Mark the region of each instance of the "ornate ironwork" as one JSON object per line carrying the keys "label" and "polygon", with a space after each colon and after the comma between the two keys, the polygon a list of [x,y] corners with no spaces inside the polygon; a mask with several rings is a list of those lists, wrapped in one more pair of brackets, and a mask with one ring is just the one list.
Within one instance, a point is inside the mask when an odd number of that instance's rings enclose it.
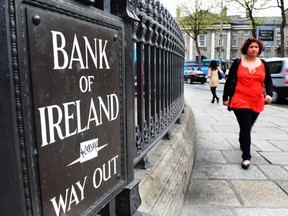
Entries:
{"label": "ornate ironwork", "polygon": [[[73,189],[72,181],[78,184],[78,177],[83,174],[83,186],[87,178],[102,177],[100,168],[117,162],[117,176],[114,169],[115,178],[108,178],[99,193],[90,193],[81,205],[75,205],[69,214],[95,215],[100,212],[106,215],[136,215],[141,202],[138,187],[139,181],[134,178],[134,166],[141,161],[144,169],[148,163],[147,153],[159,140],[169,133],[170,127],[177,121],[184,107],[183,84],[184,40],[181,32],[175,20],[165,7],[158,1],[142,0],[64,0],[47,1],[43,0],[7,1],[2,0],[4,12],[0,15],[2,36],[1,43],[3,50],[1,54],[3,75],[0,82],[4,86],[1,97],[5,99],[3,114],[0,118],[3,128],[6,128],[0,136],[2,141],[10,145],[3,145],[2,168],[12,172],[2,178],[7,199],[0,206],[5,212],[17,215],[52,215],[49,213],[57,210],[51,198],[61,197],[61,188],[67,188],[64,180],[53,189],[49,186],[55,176],[60,179],[56,172],[63,174],[63,179],[67,176],[65,170],[69,173],[68,184]],[[81,96],[81,108],[88,107],[91,96],[91,110],[95,108],[92,98],[98,98],[99,91],[83,92],[79,83],[80,93],[77,88],[78,81],[85,76],[76,68],[65,74],[66,70],[56,66],[57,74],[47,70],[53,69],[45,65],[52,65],[52,55],[54,48],[64,55],[64,47],[54,47],[61,44],[67,48],[74,47],[78,55],[85,46],[93,58],[89,43],[99,37],[99,44],[105,37],[105,47],[100,50],[106,63],[106,53],[113,64],[109,72],[97,73],[97,82],[104,82],[100,85],[94,85],[95,89],[103,89],[103,95],[111,96],[111,107],[114,93],[117,97],[117,109],[119,108],[119,119],[115,120],[112,133],[116,131],[110,141],[110,134],[101,133],[100,126],[93,130],[85,131],[81,126],[80,116],[88,115],[84,109],[80,113],[80,94]],[[109,138],[109,155],[114,157],[106,158],[107,154],[98,154],[99,148],[85,157],[83,162],[98,157],[96,163],[87,163],[82,173],[85,163],[73,169],[65,165],[61,169],[53,164],[57,160],[50,160],[46,150],[52,155],[67,146],[60,163],[77,154],[69,154],[82,146],[89,148],[87,142],[90,133],[104,135]],[[40,143],[41,133],[46,140],[46,131],[58,130],[59,143],[50,147]],[[76,138],[76,132],[69,131],[76,122],[71,121],[76,119],[67,107],[75,102],[77,112],[77,129],[84,131]],[[55,121],[51,120],[55,128],[46,128],[46,109],[52,112],[55,105]],[[62,122],[62,110],[58,110],[65,100],[66,123]],[[63,84],[69,86],[70,91],[64,91],[58,99],[58,87],[62,92]],[[67,130],[65,140],[60,132],[64,124]],[[59,214],[65,214],[66,209],[59,208]],[[113,94],[106,95],[109,88]],[[77,63],[77,56],[71,62]],[[110,48],[106,50],[106,40]],[[48,93],[40,93],[44,88]],[[90,145],[96,145],[96,141],[92,141]],[[46,86],[40,84],[43,79]],[[109,121],[101,126],[106,127]],[[92,186],[91,180],[87,188]],[[51,76],[54,80],[46,78]],[[80,37],[83,41],[77,41]],[[52,175],[46,175],[49,171]],[[56,109],[59,114],[57,118]],[[47,41],[51,42],[50,47]],[[77,181],[73,181],[73,176]]]}
{"label": "ornate ironwork", "polygon": [[137,133],[135,142],[138,150],[134,161],[140,161],[157,141],[163,137],[168,131],[171,126],[179,117],[184,105],[183,88],[183,80],[182,76],[183,72],[184,51],[184,40],[181,32],[175,20],[166,8],[158,1],[139,0],[137,6],[136,15],[140,21],[134,22],[134,27],[133,38],[137,45],[134,51],[136,55],[135,61],[134,73],[138,80],[136,88],[136,100],[137,106],[135,123],[136,122]]}
{"label": "ornate ironwork", "polygon": [[155,124],[153,120],[153,117],[150,117],[150,133],[153,140],[155,137]]}

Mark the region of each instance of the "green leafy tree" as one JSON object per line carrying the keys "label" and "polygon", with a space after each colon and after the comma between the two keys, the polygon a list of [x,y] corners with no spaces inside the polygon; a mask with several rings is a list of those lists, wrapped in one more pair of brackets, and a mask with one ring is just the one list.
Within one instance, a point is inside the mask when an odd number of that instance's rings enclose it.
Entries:
{"label": "green leafy tree", "polygon": [[206,9],[201,8],[201,5],[198,0],[195,0],[195,7],[191,7],[192,3],[188,3],[188,1],[185,5],[181,5],[177,12],[178,12],[178,23],[183,31],[189,36],[192,38],[195,44],[198,55],[199,65],[201,65],[201,56],[202,54],[198,43],[198,39],[199,35],[207,33],[206,32],[206,30],[211,29],[211,25],[212,26],[221,19],[221,15],[219,14],[215,14],[210,12],[210,8]]}
{"label": "green leafy tree", "polygon": [[284,1],[285,0],[276,0],[277,2],[277,7],[279,7],[281,11],[282,21],[280,25],[280,30],[281,42],[281,46],[280,53],[281,57],[285,57],[285,54],[284,39],[285,38],[284,31],[286,23],[286,16],[285,12],[287,12],[288,11],[287,7],[285,10]]}
{"label": "green leafy tree", "polygon": [[250,20],[252,28],[252,36],[256,38],[257,34],[256,28],[258,25],[257,18],[254,17],[255,11],[258,10],[255,6],[257,5],[261,8],[262,5],[259,0],[229,0],[227,1],[231,4],[235,4],[235,3],[239,5],[245,10],[246,14],[246,18],[249,20]]}
{"label": "green leafy tree", "polygon": [[[255,12],[258,11],[271,8],[275,8],[275,7],[280,9],[280,11],[282,19],[280,26],[281,46],[280,53],[281,57],[285,57],[285,56],[284,37],[285,39],[284,31],[287,19],[286,20],[286,15],[288,12],[288,8],[285,8],[284,1],[286,0],[277,0],[269,1],[269,2],[265,0],[229,0],[227,1],[233,4],[236,3],[240,5],[241,7],[245,9],[247,17],[251,22],[252,26],[252,33],[253,37],[256,37],[256,27],[260,24],[259,22],[259,18],[256,18],[254,15]],[[269,3],[273,5],[267,6],[267,5]]]}
{"label": "green leafy tree", "polygon": [[[280,36],[281,44],[280,53],[281,57],[285,57],[285,54],[284,39],[285,38],[284,31],[286,23],[286,14],[288,10],[286,7],[285,9],[284,0],[273,0],[272,4],[271,6],[264,6],[267,5],[268,1],[264,1],[264,3],[257,8],[256,6],[255,9],[256,10],[261,10],[275,8],[275,7],[280,9],[280,11],[282,19],[280,26]],[[275,5],[272,5],[274,4],[275,2]],[[238,0],[234,0],[236,1]],[[257,0],[253,0],[255,1]]]}

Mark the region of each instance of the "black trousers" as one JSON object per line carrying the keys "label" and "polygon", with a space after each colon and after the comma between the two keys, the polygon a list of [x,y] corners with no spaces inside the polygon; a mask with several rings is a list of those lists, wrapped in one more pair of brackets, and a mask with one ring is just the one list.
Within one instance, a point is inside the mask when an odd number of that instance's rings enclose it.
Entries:
{"label": "black trousers", "polygon": [[210,87],[210,89],[212,93],[213,96],[212,101],[213,102],[216,100],[214,99],[219,100],[218,96],[217,98],[216,89],[218,87]]}
{"label": "black trousers", "polygon": [[250,109],[233,109],[235,115],[239,124],[240,130],[239,136],[240,148],[242,151],[242,159],[245,160],[250,160],[251,158],[250,150],[251,146],[251,131],[252,127],[256,120],[259,114],[260,113],[255,112]]}

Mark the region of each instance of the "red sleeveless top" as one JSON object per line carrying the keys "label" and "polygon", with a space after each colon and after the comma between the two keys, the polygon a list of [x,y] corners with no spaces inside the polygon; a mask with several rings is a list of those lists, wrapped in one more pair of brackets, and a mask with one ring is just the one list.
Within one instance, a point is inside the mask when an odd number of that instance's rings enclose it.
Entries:
{"label": "red sleeveless top", "polygon": [[230,108],[246,108],[251,109],[255,112],[259,112],[263,111],[265,102],[264,101],[264,87],[265,71],[265,67],[263,63],[261,61],[261,65],[257,66],[254,71],[250,71],[248,68],[243,66],[242,63],[239,65],[237,73],[237,78],[238,78],[235,90],[235,93],[232,98],[230,102]]}

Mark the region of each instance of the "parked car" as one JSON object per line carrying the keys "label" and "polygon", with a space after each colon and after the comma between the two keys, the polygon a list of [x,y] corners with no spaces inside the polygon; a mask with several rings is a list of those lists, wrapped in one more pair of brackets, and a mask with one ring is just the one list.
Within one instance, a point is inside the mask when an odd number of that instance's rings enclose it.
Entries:
{"label": "parked car", "polygon": [[199,63],[195,60],[185,60],[184,63],[184,71],[188,70],[193,68],[195,70],[199,67],[198,64]]}
{"label": "parked car", "polygon": [[273,98],[272,102],[276,103],[288,97],[288,58],[268,58],[264,60],[267,62],[271,74],[273,85]]}
{"label": "parked car", "polygon": [[201,82],[199,83],[204,84],[206,82],[207,78],[205,73],[201,71],[197,70],[187,70],[185,71],[184,72],[184,82],[185,80],[188,84],[192,84],[194,82]]}

